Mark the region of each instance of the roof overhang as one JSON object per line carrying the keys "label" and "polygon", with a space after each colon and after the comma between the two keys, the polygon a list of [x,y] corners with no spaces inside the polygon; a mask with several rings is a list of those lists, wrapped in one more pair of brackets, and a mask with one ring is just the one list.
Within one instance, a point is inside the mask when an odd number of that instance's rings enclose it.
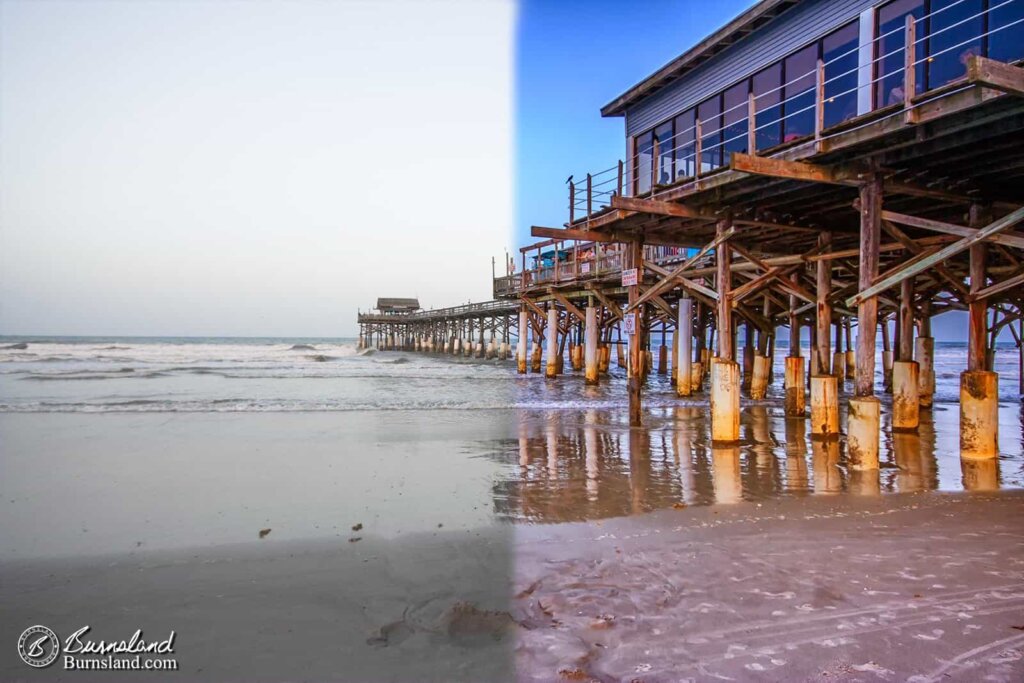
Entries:
{"label": "roof overhang", "polygon": [[680,56],[670,62],[601,108],[601,115],[607,117],[624,115],[627,108],[641,99],[649,96],[681,77],[773,20],[788,9],[798,4],[801,0],[761,0]]}

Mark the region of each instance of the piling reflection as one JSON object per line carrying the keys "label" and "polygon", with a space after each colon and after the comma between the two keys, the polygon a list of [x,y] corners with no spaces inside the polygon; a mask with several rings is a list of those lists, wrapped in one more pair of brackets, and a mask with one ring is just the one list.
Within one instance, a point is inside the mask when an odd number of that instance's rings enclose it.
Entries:
{"label": "piling reflection", "polygon": [[948,442],[948,424],[957,414],[940,411],[943,421],[938,431],[930,412],[923,413],[918,431],[882,434],[879,470],[856,472],[847,468],[846,439],[812,440],[807,420],[786,418],[781,405],[746,405],[741,418],[741,442],[726,446],[711,445],[707,406],[686,403],[651,412],[643,428],[630,428],[622,411],[598,409],[523,412],[515,428],[515,442],[508,451],[509,470],[494,486],[494,506],[499,517],[540,522],[574,521],[635,514],[671,507],[749,502],[784,496],[841,495],[877,496],[886,493],[914,493],[952,487],[987,492],[1002,486],[998,461],[960,461],[955,448],[937,448],[937,441]]}
{"label": "piling reflection", "polygon": [[980,460],[961,460],[962,481],[965,490],[980,492],[994,491],[1000,489],[999,476],[999,458]]}

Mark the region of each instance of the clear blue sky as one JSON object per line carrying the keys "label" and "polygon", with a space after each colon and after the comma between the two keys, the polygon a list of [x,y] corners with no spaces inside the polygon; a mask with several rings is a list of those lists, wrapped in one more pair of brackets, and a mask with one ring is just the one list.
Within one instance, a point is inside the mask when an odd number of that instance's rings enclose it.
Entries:
{"label": "clear blue sky", "polygon": [[599,108],[753,4],[748,0],[721,0],[713,3],[690,0],[655,0],[640,3],[605,0],[521,0],[516,41],[516,73],[515,90],[517,135],[515,240],[518,247],[530,241],[529,228],[531,224],[559,227],[568,219],[566,178],[572,173],[578,178],[614,165],[625,154],[624,119],[601,117]]}
{"label": "clear blue sky", "polygon": [[[515,101],[516,144],[514,244],[518,247],[533,241],[528,232],[531,225],[559,227],[568,219],[566,178],[572,173],[577,178],[610,167],[625,156],[624,119],[600,117],[601,107],[755,3],[744,0],[721,0],[713,3],[691,0],[655,0],[641,3],[606,0],[520,0],[516,44]],[[939,340],[965,341],[966,313],[952,312],[935,318],[932,331]],[[1000,340],[1009,340],[1008,332]]]}

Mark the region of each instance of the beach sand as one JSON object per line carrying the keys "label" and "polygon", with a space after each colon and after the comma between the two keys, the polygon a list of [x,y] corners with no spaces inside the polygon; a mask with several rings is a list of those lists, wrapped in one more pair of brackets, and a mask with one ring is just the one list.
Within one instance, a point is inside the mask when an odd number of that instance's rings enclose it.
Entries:
{"label": "beach sand", "polygon": [[[707,445],[705,410],[689,406],[651,411],[646,429],[630,430],[619,411],[398,411],[265,414],[0,414],[3,516],[0,520],[0,645],[0,680],[132,681],[134,674],[31,669],[19,660],[14,645],[24,628],[43,623],[63,638],[88,623],[96,639],[128,639],[137,628],[156,640],[174,629],[179,672],[145,672],[145,681],[497,681],[864,680],[1021,680],[1024,676],[1024,605],[1024,492],[999,488],[1019,486],[1020,453],[981,469],[962,467],[954,447],[955,410],[938,410],[916,439],[883,442],[883,470],[867,477],[845,470],[845,442],[810,442],[802,423],[783,420],[772,406],[745,409],[743,443],[723,450]],[[1016,452],[1020,412],[1007,405],[1002,442]]]}
{"label": "beach sand", "polygon": [[[146,680],[347,681],[485,681],[878,680],[1021,680],[1024,667],[1024,577],[1023,493],[914,494],[820,497],[669,510],[603,521],[518,527],[515,532],[417,534],[395,541],[366,538],[354,544],[326,540],[228,546],[87,559],[5,562],[0,567],[4,612],[0,641],[13,643],[24,624],[43,623],[63,634],[89,622],[98,633],[130,633],[142,623],[154,637],[175,628],[180,673],[147,673]],[[2,680],[117,680],[112,674],[29,669],[16,660],[13,647],[3,649],[0,672]]]}

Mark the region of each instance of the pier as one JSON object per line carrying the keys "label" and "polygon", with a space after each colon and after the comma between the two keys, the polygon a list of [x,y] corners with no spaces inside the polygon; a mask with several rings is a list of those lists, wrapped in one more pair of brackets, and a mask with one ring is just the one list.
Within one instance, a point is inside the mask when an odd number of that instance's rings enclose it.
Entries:
{"label": "pier", "polygon": [[508,358],[510,351],[510,335],[519,307],[514,301],[500,300],[468,304],[440,309],[422,310],[417,299],[379,298],[373,312],[358,314],[359,336],[357,345],[359,349],[374,348],[381,350],[396,350],[422,352],[438,352],[482,358]]}
{"label": "pier", "polygon": [[[1006,329],[1017,346],[1024,395],[1024,231],[1017,231],[1024,215],[1024,0],[957,2],[850,2],[824,17],[826,3],[764,0],[604,107],[603,116],[625,117],[628,157],[600,171],[569,176],[567,212],[556,227],[531,226],[531,235],[541,240],[523,247],[507,275],[494,277],[493,302],[427,313],[360,315],[360,343],[482,355],[485,337],[503,359],[515,338],[517,371],[556,378],[569,368],[593,385],[609,372],[613,353],[627,372],[630,424],[642,424],[645,378],[653,372],[668,374],[677,395],[708,400],[712,441],[724,445],[739,441],[741,399],[762,400],[771,385],[782,383],[787,418],[808,419],[812,438],[827,441],[840,437],[840,396],[844,396],[845,432],[850,469],[877,471],[883,397],[891,396],[890,430],[913,434],[935,391],[933,317],[951,310],[967,311],[967,353],[960,379],[960,453],[966,461],[998,457],[998,375],[992,370],[997,338]],[[802,329],[810,335],[810,353],[805,358],[800,343]],[[785,352],[784,372],[774,377],[774,358]],[[876,385],[876,348],[881,340],[881,382]],[[775,348],[779,329],[787,329],[787,349]]]}

